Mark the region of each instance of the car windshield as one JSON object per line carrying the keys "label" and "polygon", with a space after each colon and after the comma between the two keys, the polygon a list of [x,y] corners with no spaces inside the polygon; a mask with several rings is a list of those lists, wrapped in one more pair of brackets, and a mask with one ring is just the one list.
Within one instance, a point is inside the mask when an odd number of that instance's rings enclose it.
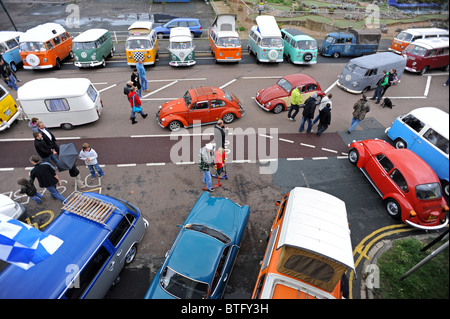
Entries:
{"label": "car windshield", "polygon": [[290,82],[283,78],[282,78],[276,83],[281,87],[288,93],[290,93],[292,88],[292,84]]}
{"label": "car windshield", "polygon": [[73,49],[78,50],[89,50],[94,49],[96,48],[94,40],[90,42],[73,42]]}
{"label": "car windshield", "polygon": [[20,50],[23,51],[32,51],[37,52],[42,51],[46,51],[46,47],[45,47],[44,43],[40,42],[21,42],[20,45]]}
{"label": "car windshield", "polygon": [[146,39],[131,39],[126,41],[126,49],[132,50],[141,49],[145,49],[150,48],[150,40]]}
{"label": "car windshield", "polygon": [[218,44],[219,46],[230,47],[239,47],[240,45],[240,43],[239,38],[235,37],[221,37],[220,39],[219,37]]}
{"label": "car windshield", "polygon": [[412,34],[405,32],[400,32],[398,36],[396,38],[397,40],[407,42],[411,42],[412,38]]}
{"label": "car windshield", "polygon": [[363,68],[353,63],[348,63],[345,68],[346,69],[351,72],[355,73],[356,74],[365,75],[367,71],[367,69],[365,68]]}
{"label": "car windshield", "polygon": [[421,57],[425,56],[425,55],[427,51],[428,50],[420,46],[413,44],[409,44],[405,50],[405,53],[408,53],[415,56],[421,56]]}
{"label": "car windshield", "polygon": [[261,46],[270,47],[284,47],[283,42],[281,38],[263,38],[261,42]]}
{"label": "car windshield", "polygon": [[328,36],[323,40],[326,42],[331,43],[335,43],[335,38],[330,36]]}
{"label": "car windshield", "polygon": [[197,231],[208,235],[220,241],[225,244],[231,243],[231,239],[227,236],[221,232],[209,227],[205,225],[197,224],[189,224],[185,226],[185,230],[186,229]]}
{"label": "car windshield", "polygon": [[417,185],[415,189],[416,189],[416,195],[419,200],[425,200],[436,199],[441,197],[441,188],[439,183],[427,183],[429,184],[425,184]]}
{"label": "car windshield", "polygon": [[171,42],[170,47],[171,49],[175,50],[179,50],[188,49],[192,48],[192,43],[190,42]]}
{"label": "car windshield", "polygon": [[185,101],[187,107],[191,107],[190,106],[192,102],[192,98],[188,90],[184,95],[183,98]]}
{"label": "car windshield", "polygon": [[184,276],[176,272],[167,266],[162,273],[160,280],[160,284],[162,288],[170,294],[178,298],[183,299],[201,299],[206,298],[209,286],[208,284],[200,282]]}
{"label": "car windshield", "polygon": [[315,50],[317,49],[317,45],[316,41],[310,40],[306,40],[302,41],[298,41],[297,44],[297,48],[303,50]]}

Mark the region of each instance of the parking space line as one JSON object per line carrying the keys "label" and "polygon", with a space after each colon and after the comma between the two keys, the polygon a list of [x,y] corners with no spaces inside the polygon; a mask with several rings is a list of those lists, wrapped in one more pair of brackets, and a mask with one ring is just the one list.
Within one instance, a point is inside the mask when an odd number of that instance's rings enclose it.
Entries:
{"label": "parking space line", "polygon": [[315,146],[313,145],[301,143],[299,144],[306,147],[315,148]]}
{"label": "parking space line", "polygon": [[304,160],[304,158],[286,158],[287,161],[299,161]]}
{"label": "parking space line", "polygon": [[167,163],[161,162],[159,163],[146,163],[146,166],[163,166]]}
{"label": "parking space line", "polygon": [[117,164],[117,167],[134,167],[137,165],[134,163],[132,164]]}
{"label": "parking space line", "polygon": [[324,151],[335,153],[339,153],[337,151],[325,148],[320,148]]}
{"label": "parking space line", "polygon": [[174,80],[174,81],[162,87],[147,94],[142,97],[142,98],[146,98],[146,97],[156,93],[160,91],[177,83],[178,83],[178,80]]}
{"label": "parking space line", "polygon": [[117,84],[113,84],[115,85],[112,85],[103,89],[97,91],[100,93],[112,88],[116,86],[117,86]]}
{"label": "parking space line", "polygon": [[281,138],[278,139],[281,141],[282,141],[290,143],[294,143],[294,141]]}
{"label": "parking space line", "polygon": [[222,89],[235,82],[237,79],[234,79],[230,81],[219,87],[221,89]]}

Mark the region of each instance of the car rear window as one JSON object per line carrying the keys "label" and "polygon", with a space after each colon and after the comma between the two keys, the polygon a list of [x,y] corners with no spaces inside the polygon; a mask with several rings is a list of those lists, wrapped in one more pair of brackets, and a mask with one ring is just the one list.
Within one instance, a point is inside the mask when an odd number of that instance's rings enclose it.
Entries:
{"label": "car rear window", "polygon": [[186,229],[197,231],[208,235],[220,241],[225,244],[231,243],[231,239],[226,235],[221,232],[209,227],[205,225],[197,224],[189,224],[185,226],[185,230]]}
{"label": "car rear window", "polygon": [[416,195],[419,200],[427,200],[436,199],[441,197],[441,191],[440,184],[438,183],[430,183],[426,184],[416,185]]}
{"label": "car rear window", "polygon": [[201,299],[206,298],[209,286],[208,284],[191,279],[180,274],[168,267],[166,267],[163,272],[160,280],[160,284],[162,288],[172,295],[178,298],[183,299]]}

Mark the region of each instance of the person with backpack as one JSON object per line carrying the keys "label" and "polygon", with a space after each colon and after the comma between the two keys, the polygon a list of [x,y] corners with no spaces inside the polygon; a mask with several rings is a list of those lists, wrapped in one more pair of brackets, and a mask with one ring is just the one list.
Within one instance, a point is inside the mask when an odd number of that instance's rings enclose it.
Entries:
{"label": "person with backpack", "polygon": [[354,110],[352,114],[353,116],[350,128],[347,131],[348,134],[352,134],[351,133],[361,121],[365,118],[366,114],[366,113],[370,111],[370,107],[368,102],[366,96],[363,94],[359,100],[354,104],[353,108]]}
{"label": "person with backpack", "polygon": [[21,186],[19,193],[24,194],[25,194],[30,198],[37,202],[39,204],[43,203],[42,202],[43,195],[39,193],[33,183],[28,179],[28,180],[24,178],[17,179],[17,183]]}

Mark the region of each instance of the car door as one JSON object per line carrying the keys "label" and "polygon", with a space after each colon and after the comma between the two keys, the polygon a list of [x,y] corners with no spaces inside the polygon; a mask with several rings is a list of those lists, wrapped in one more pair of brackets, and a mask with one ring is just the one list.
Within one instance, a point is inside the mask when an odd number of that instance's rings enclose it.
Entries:
{"label": "car door", "polygon": [[239,250],[239,247],[235,245],[229,245],[224,248],[222,253],[221,258],[217,267],[213,281],[211,287],[211,294],[209,298],[220,298],[223,294],[225,290],[228,281],[231,275],[232,269]]}
{"label": "car door", "polygon": [[[210,122],[211,114],[209,106],[209,102],[208,100],[204,100],[202,101],[198,101],[193,103],[190,108],[188,114],[188,123],[189,125],[196,124],[203,124],[208,123]],[[200,123],[197,122],[200,121]]]}
{"label": "car door", "polygon": [[211,100],[210,107],[210,121],[217,121],[221,116],[226,107],[226,102],[222,100],[218,99],[214,100]]}
{"label": "car door", "polygon": [[365,171],[368,175],[369,179],[380,195],[383,196],[390,188],[388,183],[387,185],[385,180],[394,167],[393,163],[382,153],[371,157],[367,162],[365,168],[364,166]]}

